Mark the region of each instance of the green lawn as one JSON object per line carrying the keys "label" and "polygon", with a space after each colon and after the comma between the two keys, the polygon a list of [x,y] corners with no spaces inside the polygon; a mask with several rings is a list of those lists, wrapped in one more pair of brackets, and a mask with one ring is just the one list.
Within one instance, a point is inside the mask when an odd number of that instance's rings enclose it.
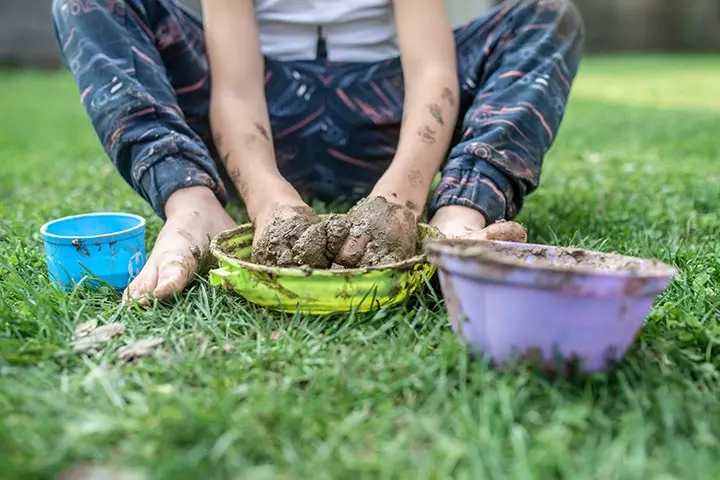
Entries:
{"label": "green lawn", "polygon": [[[574,381],[551,381],[529,371],[498,372],[468,360],[467,352],[457,345],[440,302],[426,297],[404,306],[373,314],[311,318],[266,313],[199,281],[181,302],[141,312],[122,310],[112,293],[63,295],[48,286],[38,228],[49,218],[95,210],[127,210],[147,216],[152,238],[161,224],[112,169],[82,111],[74,85],[66,74],[0,73],[0,401],[0,479],[53,478],[61,469],[78,462],[126,465],[145,471],[149,478],[433,478],[720,479],[720,356],[720,57],[590,59],[584,64],[561,135],[545,166],[542,188],[530,198],[520,219],[528,226],[531,241],[656,257],[677,266],[681,273],[657,304],[638,343],[624,363],[612,373]],[[93,357],[74,353],[69,346],[75,325],[90,318],[125,323],[128,331]],[[117,360],[118,348],[136,338],[165,337],[164,350],[137,363],[123,366]]]}

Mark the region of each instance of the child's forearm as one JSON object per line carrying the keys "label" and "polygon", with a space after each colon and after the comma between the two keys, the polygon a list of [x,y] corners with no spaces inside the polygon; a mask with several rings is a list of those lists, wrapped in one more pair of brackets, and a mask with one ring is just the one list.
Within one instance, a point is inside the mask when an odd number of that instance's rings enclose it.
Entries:
{"label": "child's forearm", "polygon": [[292,188],[281,176],[276,163],[265,96],[264,79],[264,63],[252,0],[203,0],[206,44],[212,75],[210,118],[213,135],[217,150],[227,169],[228,173],[244,201],[251,219],[255,220],[260,211],[272,204],[271,197],[275,199],[288,195],[297,195]]}
{"label": "child's forearm", "polygon": [[430,69],[407,81],[409,90],[406,95],[403,121],[397,151],[390,167],[377,186],[382,189],[394,189],[399,198],[413,205],[411,209],[419,213],[423,208],[433,180],[443,161],[451,141],[458,113],[457,78],[455,71],[449,71]]}
{"label": "child's forearm", "polygon": [[264,103],[256,100],[248,101],[242,98],[223,97],[215,94],[211,103],[211,119],[213,135],[216,147],[229,176],[243,200],[252,221],[262,209],[272,203],[271,196],[276,197],[291,188],[281,175],[276,162],[267,114],[263,107]]}
{"label": "child's forearm", "polygon": [[398,147],[391,166],[376,187],[375,193],[397,198],[419,214],[422,210],[434,177],[442,163],[453,135],[459,108],[459,92],[454,37],[446,15],[443,0],[394,0],[405,86],[404,112]]}

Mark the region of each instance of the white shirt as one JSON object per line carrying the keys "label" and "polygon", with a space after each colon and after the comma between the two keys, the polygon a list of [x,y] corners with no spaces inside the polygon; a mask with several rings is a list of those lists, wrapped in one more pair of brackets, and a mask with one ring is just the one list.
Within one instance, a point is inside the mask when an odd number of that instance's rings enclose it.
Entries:
{"label": "white shirt", "polygon": [[300,60],[312,60],[316,58],[319,33],[325,38],[328,59],[332,61],[347,62],[375,62],[394,57],[399,54],[397,43],[395,20],[391,0],[255,0],[255,7],[263,53],[270,57],[285,61]]}

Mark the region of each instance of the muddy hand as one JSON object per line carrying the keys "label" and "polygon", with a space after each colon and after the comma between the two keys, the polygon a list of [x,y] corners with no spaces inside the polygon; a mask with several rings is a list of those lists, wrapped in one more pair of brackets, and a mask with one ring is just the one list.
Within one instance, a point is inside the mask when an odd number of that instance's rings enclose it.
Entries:
{"label": "muddy hand", "polygon": [[335,263],[349,268],[375,266],[402,261],[415,255],[417,250],[418,232],[417,218],[413,212],[404,206],[389,202],[385,198],[378,196],[363,199],[349,211],[347,218],[350,223],[350,230],[346,241],[335,259]]}
{"label": "muddy hand", "polygon": [[339,216],[335,215],[322,222],[311,225],[300,237],[295,243],[292,249],[295,263],[317,269],[329,269],[344,243],[350,231],[350,222]]}
{"label": "muddy hand", "polygon": [[507,221],[499,221],[485,228],[479,232],[473,237],[479,240],[492,241],[497,241],[521,243],[527,243],[527,231],[523,226],[515,222]]}
{"label": "muddy hand", "polygon": [[[252,262],[269,266],[288,267],[309,266],[313,268],[329,268],[334,252],[328,254],[328,238],[336,234],[343,236],[347,234],[347,227],[343,230],[342,225],[338,225],[334,222],[322,222],[320,217],[308,205],[285,205],[279,204],[270,209],[266,217],[257,219],[256,231],[262,232],[254,238],[252,254]],[[336,246],[339,240],[334,240]]]}

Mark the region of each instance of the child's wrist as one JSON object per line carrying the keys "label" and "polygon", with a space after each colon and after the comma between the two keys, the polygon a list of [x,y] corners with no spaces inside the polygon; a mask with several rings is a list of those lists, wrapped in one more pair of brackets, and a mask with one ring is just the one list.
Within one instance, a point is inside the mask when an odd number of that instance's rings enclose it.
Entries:
{"label": "child's wrist", "polygon": [[485,216],[480,212],[470,207],[459,205],[448,205],[438,209],[430,220],[430,224],[436,227],[443,233],[450,236],[462,236],[483,230],[488,225]]}
{"label": "child's wrist", "polygon": [[260,217],[274,205],[286,205],[291,206],[306,205],[300,195],[286,179],[279,175],[277,176],[267,176],[254,179],[248,182],[242,195],[249,217],[254,224],[259,215]]}
{"label": "child's wrist", "polygon": [[414,212],[418,218],[421,216],[425,206],[430,188],[418,173],[414,172],[399,175],[389,172],[378,181],[371,194],[373,196],[381,196],[385,198],[390,202],[402,205]]}

